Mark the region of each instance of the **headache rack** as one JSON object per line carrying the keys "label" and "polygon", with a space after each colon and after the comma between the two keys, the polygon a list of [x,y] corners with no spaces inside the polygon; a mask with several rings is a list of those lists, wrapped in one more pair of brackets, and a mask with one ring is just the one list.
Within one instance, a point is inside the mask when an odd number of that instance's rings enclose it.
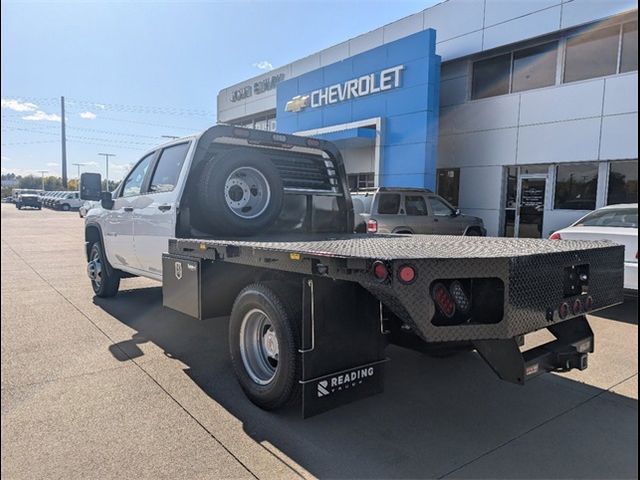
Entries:
{"label": "headache rack", "polygon": [[331,143],[318,139],[224,125],[217,125],[204,132],[199,140],[194,159],[196,164],[210,157],[214,148],[226,145],[250,146],[264,149],[266,155],[274,164],[281,174],[285,194],[301,194],[343,196],[348,190],[342,157],[336,147]]}

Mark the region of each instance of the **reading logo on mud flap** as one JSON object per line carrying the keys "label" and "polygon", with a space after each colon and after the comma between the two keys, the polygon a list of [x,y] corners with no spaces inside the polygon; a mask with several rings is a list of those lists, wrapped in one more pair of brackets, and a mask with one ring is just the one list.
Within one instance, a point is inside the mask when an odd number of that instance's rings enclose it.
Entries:
{"label": "reading logo on mud flap", "polygon": [[323,397],[335,392],[355,387],[363,383],[366,379],[371,378],[374,374],[374,367],[367,367],[336,375],[328,379],[319,381],[317,385],[317,397]]}
{"label": "reading logo on mud flap", "polygon": [[182,263],[178,261],[176,261],[174,265],[175,265],[175,277],[179,280],[183,277]]}

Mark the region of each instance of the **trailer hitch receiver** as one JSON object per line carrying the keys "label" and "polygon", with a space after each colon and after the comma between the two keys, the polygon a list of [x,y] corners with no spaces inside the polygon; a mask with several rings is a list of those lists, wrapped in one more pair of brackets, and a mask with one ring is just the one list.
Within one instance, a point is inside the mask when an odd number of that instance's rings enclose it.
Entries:
{"label": "trailer hitch receiver", "polygon": [[523,385],[525,381],[545,372],[555,371],[564,372],[574,369],[585,370],[588,366],[588,354],[594,351],[593,333],[585,317],[581,316],[549,327],[548,329],[557,339],[523,352],[519,348],[517,339],[478,340],[473,342],[476,349],[481,356],[501,379],[514,383]]}

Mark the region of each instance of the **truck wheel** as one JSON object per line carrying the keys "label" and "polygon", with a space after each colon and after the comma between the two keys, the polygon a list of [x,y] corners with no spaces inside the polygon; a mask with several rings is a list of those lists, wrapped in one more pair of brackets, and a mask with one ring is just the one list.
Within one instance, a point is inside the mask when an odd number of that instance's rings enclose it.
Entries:
{"label": "truck wheel", "polygon": [[68,204],[64,204],[60,207],[62,211],[68,211],[70,210],[70,206]]}
{"label": "truck wheel", "polygon": [[232,150],[216,156],[206,164],[200,177],[197,190],[199,211],[203,221],[211,232],[232,235],[253,235],[270,226],[277,218],[281,209],[284,195],[281,177],[275,165],[263,154],[238,150]]}
{"label": "truck wheel", "polygon": [[104,298],[115,296],[118,292],[120,281],[120,276],[116,270],[109,264],[104,254],[102,246],[100,242],[95,242],[91,245],[89,260],[87,267],[87,272],[91,281],[92,287],[96,296]]}
{"label": "truck wheel", "polygon": [[23,209],[22,208],[22,205],[20,204],[16,204],[16,208],[19,210]]}
{"label": "truck wheel", "polygon": [[237,378],[247,397],[256,405],[267,410],[277,409],[299,398],[300,356],[298,349],[299,342],[300,298],[293,298],[291,293],[271,282],[251,284],[241,291],[235,300],[230,319],[229,336],[231,362]]}

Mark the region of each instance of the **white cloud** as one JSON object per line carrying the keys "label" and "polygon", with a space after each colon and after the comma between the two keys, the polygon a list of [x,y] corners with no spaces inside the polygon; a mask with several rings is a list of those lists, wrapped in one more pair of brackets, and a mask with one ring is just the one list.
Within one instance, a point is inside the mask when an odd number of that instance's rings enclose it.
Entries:
{"label": "white cloud", "polygon": [[87,111],[80,113],[79,116],[84,119],[94,120],[97,116],[95,113],[89,111]]}
{"label": "white cloud", "polygon": [[46,166],[51,167],[58,167],[59,165],[59,163],[54,162],[53,162],[46,163]]}
{"label": "white cloud", "polygon": [[95,107],[100,109],[103,110],[106,108],[106,105],[97,103],[94,104]]}
{"label": "white cloud", "polygon": [[274,68],[272,64],[268,61],[264,60],[254,63],[253,62],[253,66],[259,69],[264,70],[271,70]]}
{"label": "white cloud", "polygon": [[38,110],[33,113],[29,115],[22,117],[23,120],[34,121],[46,121],[61,122],[61,117],[56,114],[48,114],[40,110]]}
{"label": "white cloud", "polygon": [[22,102],[16,99],[6,99],[2,98],[1,101],[1,108],[6,108],[14,111],[21,112],[29,112],[37,110],[38,106],[35,104],[27,102]]}

